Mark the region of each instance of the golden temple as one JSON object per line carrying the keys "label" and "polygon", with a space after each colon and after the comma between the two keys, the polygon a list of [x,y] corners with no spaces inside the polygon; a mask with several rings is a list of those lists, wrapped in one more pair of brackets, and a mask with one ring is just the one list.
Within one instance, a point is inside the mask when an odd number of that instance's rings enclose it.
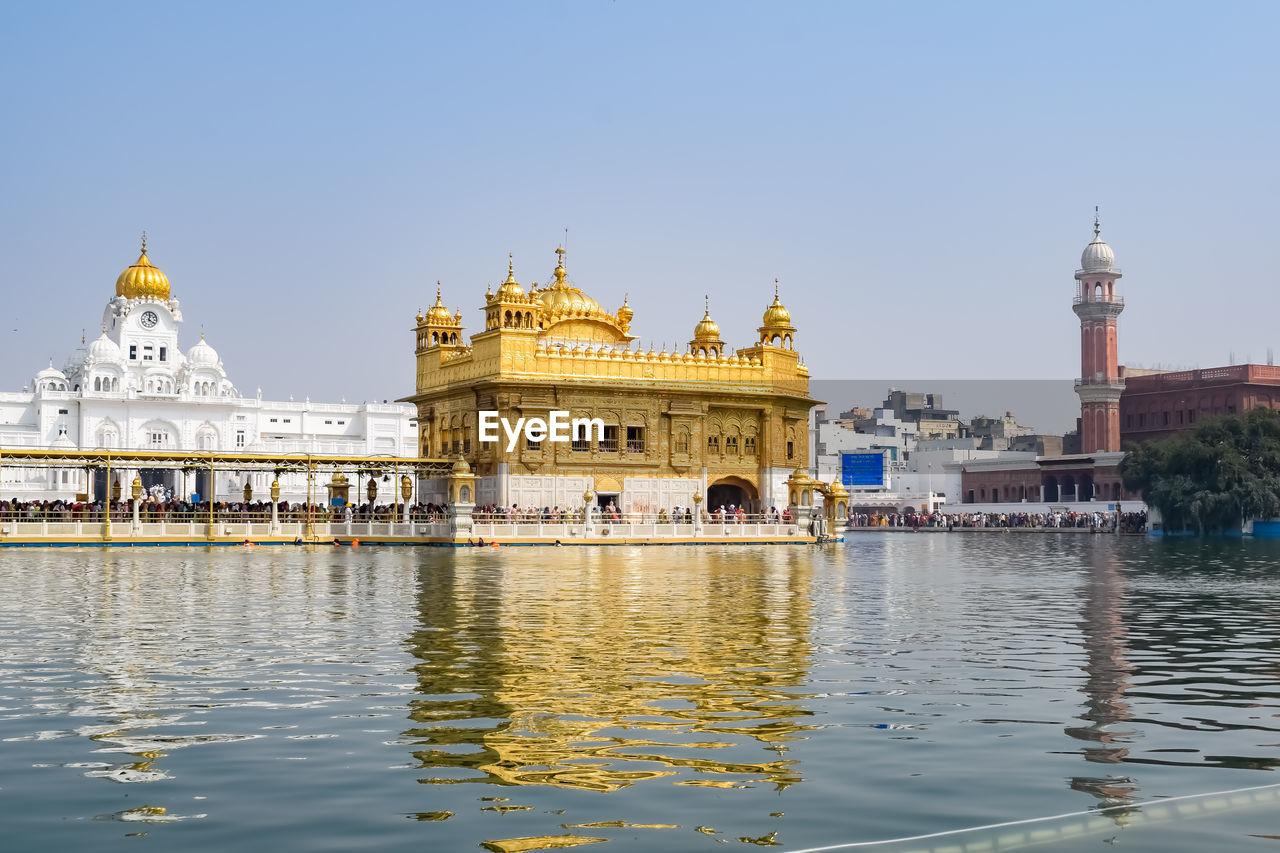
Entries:
{"label": "golden temple", "polygon": [[[502,285],[484,293],[484,329],[464,338],[461,312],[449,312],[438,286],[435,304],[416,318],[416,394],[404,399],[417,407],[421,455],[465,458],[476,477],[476,503],[482,506],[557,507],[581,506],[583,492],[593,492],[601,508],[613,503],[623,513],[655,513],[705,500],[708,511],[731,504],[752,512],[784,507],[790,502],[786,483],[796,468],[807,468],[809,411],[817,401],[809,396],[809,373],[794,345],[796,330],[776,290],[752,345],[730,352],[707,304],[685,352],[642,350],[630,328],[634,313],[625,296],[619,309],[611,312],[569,280],[561,247],[551,282],[526,289],[516,280],[512,259]],[[569,442],[521,440],[509,450],[506,441],[480,443],[479,412],[490,411],[511,422],[566,410],[573,417],[602,419],[603,437]],[[443,480],[425,483],[424,495],[444,494]]]}

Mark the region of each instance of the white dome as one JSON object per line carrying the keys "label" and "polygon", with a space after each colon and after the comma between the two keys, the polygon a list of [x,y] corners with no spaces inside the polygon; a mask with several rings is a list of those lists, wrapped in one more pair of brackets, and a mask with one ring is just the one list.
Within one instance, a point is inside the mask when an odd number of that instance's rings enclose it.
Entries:
{"label": "white dome", "polygon": [[45,379],[66,380],[65,374],[56,368],[54,368],[50,362],[50,365],[36,374],[35,378],[37,381]]}
{"label": "white dome", "polygon": [[97,361],[119,362],[123,360],[122,351],[116,343],[103,332],[101,336],[91,343],[88,350],[88,358]]}
{"label": "white dome", "polygon": [[83,341],[80,346],[76,347],[68,357],[63,367],[63,372],[69,377],[79,373],[85,362],[87,353],[87,347]]}
{"label": "white dome", "polygon": [[1114,252],[1096,233],[1094,240],[1086,246],[1081,258],[1081,269],[1088,273],[1112,271],[1114,264]]}
{"label": "white dome", "polygon": [[188,367],[192,369],[202,367],[216,367],[219,363],[219,357],[215,349],[208,344],[202,336],[201,340],[187,352]]}

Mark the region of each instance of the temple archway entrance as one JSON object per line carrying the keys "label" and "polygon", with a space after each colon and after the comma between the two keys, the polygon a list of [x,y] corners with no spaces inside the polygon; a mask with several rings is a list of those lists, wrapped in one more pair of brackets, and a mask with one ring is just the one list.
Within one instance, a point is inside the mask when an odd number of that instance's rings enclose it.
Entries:
{"label": "temple archway entrance", "polygon": [[722,505],[727,508],[731,505],[735,507],[743,507],[745,512],[755,513],[760,511],[759,493],[754,484],[744,478],[733,476],[719,478],[708,486],[706,508],[708,512],[716,510]]}

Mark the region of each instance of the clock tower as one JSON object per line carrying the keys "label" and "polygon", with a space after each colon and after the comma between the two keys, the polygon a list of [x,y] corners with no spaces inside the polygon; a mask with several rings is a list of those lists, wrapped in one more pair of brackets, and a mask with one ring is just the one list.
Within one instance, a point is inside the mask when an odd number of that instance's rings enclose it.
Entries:
{"label": "clock tower", "polygon": [[1081,323],[1081,371],[1074,387],[1081,400],[1081,452],[1086,453],[1120,451],[1119,401],[1125,386],[1118,367],[1117,342],[1117,320],[1124,307],[1124,299],[1116,293],[1116,282],[1123,274],[1114,265],[1114,252],[1100,237],[1100,223],[1095,215],[1094,239],[1083,251],[1080,268],[1074,276],[1078,283],[1073,308]]}

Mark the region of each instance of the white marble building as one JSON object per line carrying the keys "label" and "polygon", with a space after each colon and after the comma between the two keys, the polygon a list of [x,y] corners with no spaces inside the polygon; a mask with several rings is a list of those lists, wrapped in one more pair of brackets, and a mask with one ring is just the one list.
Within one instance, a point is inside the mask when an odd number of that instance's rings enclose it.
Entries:
{"label": "white marble building", "polygon": [[[263,400],[260,393],[244,398],[228,376],[218,353],[203,336],[184,352],[178,339],[184,316],[165,276],[148,258],[144,239],[140,258],[117,277],[115,292],[103,311],[100,337],[73,350],[61,370],[51,365],[39,371],[21,392],[0,393],[0,448],[137,449],[281,453],[316,453],[358,456],[416,456],[415,407],[397,403],[323,403]],[[101,498],[106,493],[105,472],[57,471],[4,466],[0,457],[0,498],[26,500]],[[215,500],[239,500],[248,481],[257,498],[266,499],[272,473],[219,472],[214,488]],[[195,472],[184,482],[180,472],[146,470],[139,472],[146,486],[162,486],[177,494],[208,496],[207,473]],[[282,500],[306,500],[306,475],[281,476]],[[125,493],[135,471],[120,471]]]}

